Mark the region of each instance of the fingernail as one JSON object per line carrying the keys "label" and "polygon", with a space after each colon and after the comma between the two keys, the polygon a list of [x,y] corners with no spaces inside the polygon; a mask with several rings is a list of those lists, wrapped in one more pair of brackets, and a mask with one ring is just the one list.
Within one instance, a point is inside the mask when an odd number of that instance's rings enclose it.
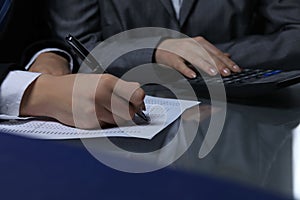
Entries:
{"label": "fingernail", "polygon": [[235,65],[234,64],[233,69],[240,71],[241,70],[239,66],[237,65]]}
{"label": "fingernail", "polygon": [[197,75],[193,72],[194,73],[190,73],[190,78],[194,78],[193,79],[197,77]]}
{"label": "fingernail", "polygon": [[227,75],[230,75],[231,73],[229,69],[225,68],[224,70],[223,68],[223,72]]}
{"label": "fingernail", "polygon": [[217,75],[218,73],[218,71],[216,69],[212,68],[210,68],[210,74],[213,75]]}

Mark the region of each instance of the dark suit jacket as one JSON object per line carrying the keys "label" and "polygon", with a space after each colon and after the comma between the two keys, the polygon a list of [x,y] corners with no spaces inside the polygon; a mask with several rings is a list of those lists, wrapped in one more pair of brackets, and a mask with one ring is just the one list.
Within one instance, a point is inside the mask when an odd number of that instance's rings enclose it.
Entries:
{"label": "dark suit jacket", "polygon": [[49,27],[46,18],[45,11],[46,7],[45,5],[46,1],[42,0],[28,0],[24,1],[20,0],[13,0],[11,6],[7,15],[5,25],[0,33],[0,66],[1,64],[0,73],[0,81],[4,79],[5,75],[11,70],[18,69],[22,70],[25,64],[27,64],[33,55],[38,51],[45,48],[58,48],[62,49],[67,50],[66,46],[62,43],[57,41],[52,40]]}
{"label": "dark suit jacket", "polygon": [[[4,26],[0,33],[0,66],[1,64],[0,73],[0,81],[2,82],[6,75],[10,70],[23,69],[24,63],[28,61],[33,54],[38,50],[46,46],[45,42],[40,42],[34,46],[30,46],[35,42],[46,38],[46,31],[47,24],[45,21],[44,15],[42,15],[45,1],[32,0],[24,1],[20,0],[16,0],[11,2],[11,6],[5,20]],[[28,47],[28,51],[25,54],[28,56],[24,56],[24,52]]]}
{"label": "dark suit jacket", "polygon": [[95,46],[96,42],[104,40],[113,35],[126,30],[142,27],[163,27],[179,31],[191,37],[202,36],[222,50],[231,54],[233,59],[242,67],[269,67],[292,68],[299,67],[300,47],[300,0],[285,0],[285,1],[273,0],[184,0],[180,15],[180,20],[177,21],[173,7],[170,0],[93,0],[86,1],[76,0],[49,0],[51,22],[54,33],[59,37],[63,37],[69,32],[79,37],[90,49]]}
{"label": "dark suit jacket", "polygon": [[35,42],[47,39],[50,37],[49,28],[45,19],[45,0],[28,0],[24,1],[20,0],[13,0],[11,8],[7,18],[5,29],[1,32],[0,37],[0,41],[1,45],[0,50],[0,62],[12,62],[19,63],[22,57],[22,53],[23,53],[25,49]]}

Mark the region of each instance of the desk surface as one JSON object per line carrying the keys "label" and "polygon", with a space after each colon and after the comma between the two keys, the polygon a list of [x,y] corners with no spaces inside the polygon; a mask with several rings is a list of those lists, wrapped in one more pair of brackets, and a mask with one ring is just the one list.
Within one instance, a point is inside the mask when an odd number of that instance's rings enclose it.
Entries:
{"label": "desk surface", "polygon": [[[298,129],[300,118],[300,93],[299,95],[300,84],[283,89],[267,96],[231,102],[227,103],[226,120],[220,136],[216,144],[208,155],[203,158],[199,158],[198,154],[201,147],[211,119],[211,115],[218,115],[221,110],[211,108],[207,100],[203,98],[203,104],[200,105],[200,119],[194,117],[189,112],[182,121],[178,120],[170,127],[161,133],[151,141],[147,141],[135,139],[127,139],[115,138],[111,140],[120,147],[129,151],[138,152],[151,152],[169,144],[175,138],[174,133],[177,132],[180,123],[186,123],[186,127],[192,127],[196,124],[200,124],[196,137],[185,153],[178,159],[169,166],[174,169],[199,174],[203,174],[224,179],[233,181],[243,185],[253,186],[259,188],[289,197],[294,197],[294,184],[296,180],[294,168],[300,169],[300,166],[293,166],[296,153],[295,151],[300,147],[293,143],[294,134],[296,134]],[[160,159],[171,158],[175,158],[180,145],[187,145],[186,142],[191,138],[187,129],[174,147],[174,149],[170,149],[166,155],[161,155]]]}
{"label": "desk surface", "polygon": [[[175,171],[196,175],[211,177],[232,182],[236,184],[253,188],[263,189],[263,190],[288,197],[293,197],[294,194],[295,170],[293,159],[298,146],[293,145],[294,134],[296,134],[300,116],[300,94],[297,92],[300,88],[300,83],[299,85],[284,89],[266,97],[259,97],[254,99],[237,102],[231,102],[227,104],[226,119],[219,138],[209,154],[203,158],[199,158],[199,151],[207,132],[209,123],[212,115],[217,115],[222,111],[218,108],[212,108],[207,100],[203,99],[203,103],[199,106],[200,110],[200,116],[194,115],[189,110],[185,115],[159,134],[153,139],[149,141],[147,140],[119,138],[111,138],[110,142],[118,147],[123,151],[127,152],[123,158],[113,159],[108,160],[113,164],[132,166],[148,169],[147,167],[161,163],[165,163],[169,159],[174,160],[168,167]],[[79,147],[79,149],[89,146],[88,150],[93,153],[97,152],[101,154],[106,150],[104,139],[90,139],[84,140],[61,141],[62,145]],[[158,163],[141,163],[136,159],[135,154],[143,154],[151,152],[155,152],[151,158]],[[158,150],[174,142],[174,137],[176,139],[175,144],[166,151],[162,152]],[[197,127],[195,138],[191,138],[189,127],[196,127]],[[182,148],[188,147],[186,151],[177,159],[177,154]],[[182,132],[180,128],[181,123],[185,124],[186,129]],[[95,149],[90,149],[90,145],[98,147]],[[108,151],[106,155],[116,152]],[[92,166],[86,166],[87,170]],[[192,141],[190,146],[187,142]],[[116,175],[121,173],[115,171]],[[178,133],[180,137],[175,137]]]}
{"label": "desk surface", "polygon": [[293,197],[295,193],[299,194],[299,191],[295,191],[298,186],[300,177],[295,177],[295,172],[300,166],[294,164],[295,158],[299,157],[299,153],[300,146],[294,142],[295,134],[300,134],[298,127],[300,119],[300,93],[299,95],[300,84],[278,91],[271,95],[229,103],[227,109],[226,121],[220,138],[217,144],[209,155],[203,159],[193,159],[190,155],[195,154],[199,147],[200,140],[196,140],[194,147],[186,154],[178,160],[175,165],[186,170],[193,170],[194,172],[205,173],[226,178],[232,180],[245,184],[256,185],[254,186]]}

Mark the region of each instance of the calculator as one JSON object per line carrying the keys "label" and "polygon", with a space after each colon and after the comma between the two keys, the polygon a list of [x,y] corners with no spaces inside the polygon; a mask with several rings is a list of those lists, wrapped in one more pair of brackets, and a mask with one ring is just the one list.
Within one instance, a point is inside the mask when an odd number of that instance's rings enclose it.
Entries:
{"label": "calculator", "polygon": [[221,77],[216,77],[202,76],[198,75],[196,79],[188,79],[191,85],[195,91],[198,96],[204,95],[208,95],[208,87],[216,85],[223,83],[225,88],[227,97],[230,98],[242,98],[246,97],[255,96],[265,95],[270,93],[281,88],[296,84],[300,82],[300,70],[287,71],[276,69],[277,70],[267,69],[250,69],[244,69],[238,73],[233,73],[229,76],[220,78]]}

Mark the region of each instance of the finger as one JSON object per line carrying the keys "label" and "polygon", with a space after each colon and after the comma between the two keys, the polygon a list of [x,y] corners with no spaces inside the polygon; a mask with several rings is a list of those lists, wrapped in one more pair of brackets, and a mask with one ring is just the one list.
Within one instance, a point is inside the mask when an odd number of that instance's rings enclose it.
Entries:
{"label": "finger", "polygon": [[124,81],[115,77],[111,75],[102,75],[99,82],[98,88],[98,92],[96,96],[96,102],[99,102],[99,108],[101,105],[115,115],[116,115],[125,120],[131,120],[136,112],[144,108],[144,104],[143,101],[145,96],[145,92],[140,88],[140,83],[128,82]]}
{"label": "finger", "polygon": [[101,127],[101,128],[105,128],[108,124],[111,125],[121,125],[125,123],[125,120],[116,115],[115,115],[110,111],[109,110],[104,108],[105,109],[100,109],[100,110],[96,108],[97,118],[99,123]]}
{"label": "finger", "polygon": [[215,55],[219,59],[225,64],[226,64],[227,68],[235,72],[240,72],[241,70],[239,66],[227,56],[221,51],[212,44],[203,38],[201,37],[197,37],[196,40],[198,42],[208,51]]}
{"label": "finger", "polygon": [[145,93],[143,89],[141,88],[139,88],[135,90],[130,99],[130,103],[135,109],[140,110],[144,110],[146,109],[144,101],[145,95]]}
{"label": "finger", "polygon": [[196,73],[191,69],[185,65],[184,60],[179,56],[181,55],[177,55],[176,52],[166,51],[168,50],[162,50],[158,49],[156,52],[156,60],[160,63],[166,65],[166,66],[177,70],[178,71],[182,74],[189,78],[196,78]]}
{"label": "finger", "polygon": [[189,58],[192,63],[200,68],[206,72],[211,75],[215,75],[218,73],[219,73],[223,76],[228,76],[231,74],[231,70],[228,67],[220,58],[216,56],[212,53],[201,47],[199,50],[195,50],[189,53],[192,57],[193,58]]}
{"label": "finger", "polygon": [[231,56],[232,55],[228,53],[224,53],[224,57],[225,56],[230,58]]}
{"label": "finger", "polygon": [[205,48],[207,47],[210,52],[212,53],[225,64],[227,68],[234,72],[240,72],[241,70],[239,66],[227,56],[222,52],[214,46],[208,42],[205,44]]}
{"label": "finger", "polygon": [[143,101],[145,97],[145,94],[144,90],[140,88],[140,84],[135,82],[128,82],[121,80],[119,80],[116,85],[114,89],[114,94],[118,96],[124,100],[128,103],[129,103],[136,109],[143,109],[144,102]]}
{"label": "finger", "polygon": [[171,65],[173,65],[172,67],[187,77],[192,79],[197,77],[195,76],[197,76],[195,72],[185,64],[185,62],[182,58],[178,57],[176,58],[178,59],[174,60],[175,62]]}
{"label": "finger", "polygon": [[222,76],[227,76],[231,75],[231,71],[225,63],[213,54],[210,54],[210,55],[214,61],[215,63],[215,65],[219,72]]}
{"label": "finger", "polygon": [[159,61],[164,64],[166,64],[180,72],[186,76],[190,78],[196,78],[196,73],[185,64],[184,60],[185,60],[202,70],[211,75],[216,75],[218,72],[213,65],[213,61],[212,63],[207,62],[208,52],[200,45],[195,40],[191,39],[169,39],[160,44],[159,48],[165,49],[166,50],[159,53],[161,54],[157,54],[157,59],[160,58]]}
{"label": "finger", "polygon": [[101,101],[96,102],[96,109],[98,120],[99,122],[103,122],[111,124],[122,124],[127,121],[131,121],[138,109],[139,111],[140,109],[134,107],[126,100],[114,94],[110,94],[110,98],[106,98]]}
{"label": "finger", "polygon": [[[184,59],[198,68],[202,70],[208,74],[212,76],[217,75],[218,71],[216,67],[215,62],[210,56],[210,52],[203,48],[201,44],[197,43],[193,40],[186,40],[183,46],[184,49],[180,55],[181,55],[183,59]],[[179,62],[178,63],[177,68],[183,70],[187,68],[187,70],[192,70],[188,68],[187,67],[183,61],[183,64]]]}
{"label": "finger", "polygon": [[110,111],[113,114],[111,115],[117,116],[122,119],[126,121],[132,120],[136,112],[140,110],[140,108],[134,106],[126,100],[114,94],[112,94],[111,103],[106,109]]}
{"label": "finger", "polygon": [[[210,53],[203,48],[197,44],[193,43],[191,43],[190,46],[191,47],[187,49],[185,54],[183,58],[190,63],[198,68],[202,70],[208,74],[212,76],[214,76],[218,74],[218,70],[216,64],[216,62],[211,58]],[[185,63],[183,63],[184,65],[182,66],[186,67]]]}
{"label": "finger", "polygon": [[214,76],[218,74],[218,72],[217,68],[215,64],[213,65],[205,60],[200,58],[198,59],[189,59],[189,61],[192,65],[197,67],[208,74],[212,76]]}
{"label": "finger", "polygon": [[219,55],[216,56],[221,60],[222,60],[223,63],[226,64],[227,68],[234,72],[240,72],[241,70],[239,66],[227,56],[219,54]]}
{"label": "finger", "polygon": [[114,93],[115,94],[125,99],[129,102],[134,92],[139,88],[140,88],[140,84],[136,82],[128,82],[121,79],[118,79],[113,89]]}

